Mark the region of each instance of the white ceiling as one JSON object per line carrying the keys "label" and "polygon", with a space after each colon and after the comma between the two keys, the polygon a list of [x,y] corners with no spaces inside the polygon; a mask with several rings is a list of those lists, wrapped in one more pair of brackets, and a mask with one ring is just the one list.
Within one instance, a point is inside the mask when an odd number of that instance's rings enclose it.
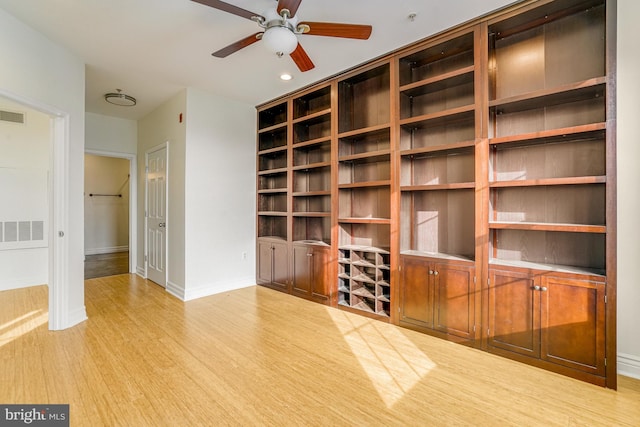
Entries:
{"label": "white ceiling", "polygon": [[[301,74],[289,57],[278,58],[256,43],[223,59],[212,57],[210,53],[260,30],[254,22],[187,0],[0,0],[0,7],[57,43],[67,47],[86,63],[86,111],[95,113],[131,119],[143,117],[183,88],[192,87],[251,104],[256,105],[330,76],[406,45],[514,2],[505,0],[303,0],[297,14],[301,21],[341,22],[373,25],[373,33],[367,41],[301,35],[299,40],[316,66],[313,70]],[[118,88],[137,98],[139,104],[134,107],[117,107],[104,102],[103,95]],[[232,4],[259,14],[275,4],[275,0],[227,0]],[[284,71],[293,74],[293,80],[285,83],[278,78]],[[416,17],[412,22],[407,16],[415,12]]]}

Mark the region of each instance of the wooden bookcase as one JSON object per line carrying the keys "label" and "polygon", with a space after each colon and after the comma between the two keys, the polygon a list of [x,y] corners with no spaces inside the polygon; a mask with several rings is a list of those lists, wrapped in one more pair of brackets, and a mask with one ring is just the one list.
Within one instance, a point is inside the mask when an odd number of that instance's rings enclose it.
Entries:
{"label": "wooden bookcase", "polygon": [[303,90],[258,107],[257,164],[257,192],[258,282],[279,290],[447,339],[600,385],[616,388],[615,214],[615,0],[527,0],[412,45]]}
{"label": "wooden bookcase", "polygon": [[328,302],[331,295],[328,276],[331,270],[331,195],[332,123],[331,86],[323,86],[283,101],[268,105],[258,111],[258,242],[258,283],[321,302]]}
{"label": "wooden bookcase", "polygon": [[477,52],[477,28],[442,38],[398,57],[399,83],[397,91],[399,108],[400,208],[400,263],[399,304],[401,325],[460,341],[474,339],[476,280],[475,270],[476,254],[475,206],[476,200],[476,143],[479,139],[477,121],[480,93],[476,85],[476,74],[480,68]]}
{"label": "wooden bookcase", "polygon": [[607,165],[607,130],[606,9],[603,1],[562,1],[529,8],[522,13],[489,22],[489,189],[489,248],[488,349],[518,359],[530,358],[537,364],[556,371],[591,380],[604,385],[607,352],[605,348],[605,309],[608,217],[606,206],[611,200],[607,194]]}
{"label": "wooden bookcase", "polygon": [[338,245],[339,249],[338,304],[342,307],[348,307],[388,318],[391,312],[390,297],[390,262],[389,258],[391,213],[391,184],[390,83],[390,63],[387,61],[346,77],[338,81],[338,155],[337,162],[338,186]]}

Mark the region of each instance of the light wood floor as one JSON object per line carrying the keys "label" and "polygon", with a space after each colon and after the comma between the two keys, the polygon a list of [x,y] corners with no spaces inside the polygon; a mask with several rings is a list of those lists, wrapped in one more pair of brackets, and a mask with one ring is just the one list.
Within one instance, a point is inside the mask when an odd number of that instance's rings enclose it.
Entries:
{"label": "light wood floor", "polygon": [[181,426],[198,425],[283,425],[490,426],[640,426],[640,382],[620,376],[618,392],[604,389],[391,325],[305,301],[261,287],[252,287],[183,303],[166,293],[163,289],[132,274],[86,281],[86,303],[89,320],[67,331],[49,332],[46,324],[47,288],[43,286],[0,293],[0,403],[70,403],[71,425]]}

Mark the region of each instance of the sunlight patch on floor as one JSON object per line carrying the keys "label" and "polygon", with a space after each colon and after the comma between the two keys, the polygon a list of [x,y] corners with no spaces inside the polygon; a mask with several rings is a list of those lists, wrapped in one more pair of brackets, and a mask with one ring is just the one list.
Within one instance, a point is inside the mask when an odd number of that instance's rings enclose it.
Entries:
{"label": "sunlight patch on floor", "polygon": [[436,365],[426,354],[419,349],[403,334],[395,328],[389,328],[386,324],[360,316],[355,316],[333,309],[327,309],[328,313],[339,330],[363,369],[367,374],[384,403],[390,408],[429,373]]}
{"label": "sunlight patch on floor", "polygon": [[48,322],[48,312],[40,310],[35,310],[10,321],[0,325],[0,348],[6,344]]}

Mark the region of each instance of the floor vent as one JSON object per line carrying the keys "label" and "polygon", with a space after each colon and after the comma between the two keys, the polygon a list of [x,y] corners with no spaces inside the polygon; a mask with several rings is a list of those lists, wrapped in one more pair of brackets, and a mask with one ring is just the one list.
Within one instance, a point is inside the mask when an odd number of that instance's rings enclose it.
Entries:
{"label": "floor vent", "polygon": [[14,112],[10,111],[0,110],[0,121],[10,122],[15,123],[24,124],[25,122],[25,115],[24,113]]}

